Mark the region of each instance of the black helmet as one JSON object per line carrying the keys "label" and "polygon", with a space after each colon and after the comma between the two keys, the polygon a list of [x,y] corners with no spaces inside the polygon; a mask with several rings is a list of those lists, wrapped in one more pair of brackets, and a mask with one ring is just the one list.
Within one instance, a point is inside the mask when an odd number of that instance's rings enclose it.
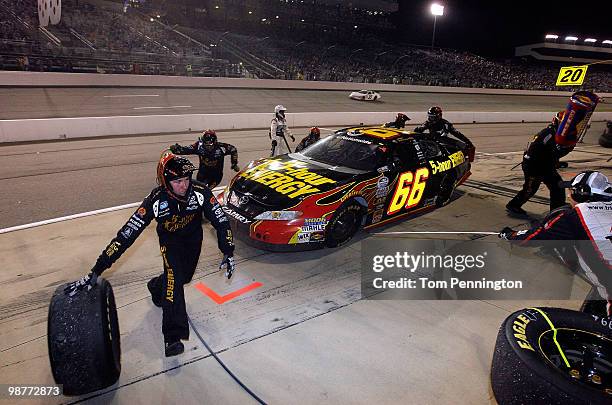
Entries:
{"label": "black helmet", "polygon": [[203,132],[203,134],[200,138],[200,140],[203,144],[205,148],[210,150],[214,148],[214,147],[217,143],[217,136],[215,131],[211,129],[208,129]]}
{"label": "black helmet", "polygon": [[398,113],[396,117],[396,123],[401,124],[399,125],[403,128],[404,127],[406,122],[410,120],[410,119],[406,114],[402,113]]}
{"label": "black helmet", "polygon": [[428,117],[428,121],[432,122],[436,122],[442,118],[442,111],[441,107],[437,106],[432,106],[428,111],[427,113]]}
{"label": "black helmet", "polygon": [[164,187],[170,196],[180,201],[186,201],[186,197],[189,193],[184,196],[179,196],[175,194],[170,183],[170,181],[186,177],[192,178],[191,177],[196,168],[188,159],[174,155],[171,151],[164,151],[157,166],[157,180],[158,184]]}
{"label": "black helmet", "polygon": [[566,182],[562,182],[561,186],[571,189],[571,196],[573,200],[579,203],[585,202],[608,201],[612,201],[612,183],[610,183],[607,177],[601,173],[596,171],[586,171],[578,174],[573,180]]}

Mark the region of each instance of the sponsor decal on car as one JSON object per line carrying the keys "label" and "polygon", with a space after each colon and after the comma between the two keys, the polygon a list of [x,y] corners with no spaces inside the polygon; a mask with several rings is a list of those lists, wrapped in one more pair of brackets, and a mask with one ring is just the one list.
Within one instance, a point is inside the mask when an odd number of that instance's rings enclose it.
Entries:
{"label": "sponsor decal on car", "polygon": [[336,183],[336,181],[310,171],[304,167],[299,167],[303,164],[298,161],[280,162],[276,160],[271,160],[242,172],[240,176],[264,185],[272,189],[281,194],[286,195],[290,198],[295,198],[299,196],[315,193],[321,190],[315,187],[326,183]]}
{"label": "sponsor decal on car", "polygon": [[[370,145],[374,143],[373,142],[366,140],[352,137],[346,136],[339,136],[336,138],[349,141],[361,143]],[[353,135],[355,136],[362,135],[359,133],[349,133],[349,135]]]}
{"label": "sponsor decal on car", "polygon": [[529,342],[526,336],[526,329],[530,321],[530,319],[524,314],[520,314],[514,321],[512,327],[514,332],[514,336],[517,340],[516,341],[517,345],[523,349],[528,350],[535,351],[531,344]]}
{"label": "sponsor decal on car", "polygon": [[372,219],[372,223],[376,223],[382,221],[383,211],[381,208],[373,213]]}
{"label": "sponsor decal on car", "polygon": [[310,242],[310,238],[311,234],[309,233],[299,233],[297,236],[297,243],[305,243]]}
{"label": "sponsor decal on car", "polygon": [[137,211],[137,212],[140,217],[144,217],[146,214],[146,209],[144,207],[140,207]]}
{"label": "sponsor decal on car", "polygon": [[302,233],[303,232],[309,232],[324,231],[327,224],[327,220],[323,218],[308,218],[304,220],[304,224],[301,228]]}
{"label": "sponsor decal on car", "polygon": [[159,209],[162,210],[166,209],[168,206],[168,202],[166,201],[161,201],[159,205]]}
{"label": "sponsor decal on car", "polygon": [[380,178],[379,179],[377,182],[377,187],[380,188],[378,189],[387,187],[389,183],[389,178],[385,176],[384,176]]}
{"label": "sponsor decal on car", "polygon": [[450,155],[448,159],[444,161],[440,162],[432,161],[434,160],[429,160],[429,163],[432,169],[432,174],[434,174],[446,171],[457,166],[465,161],[465,157],[462,151],[458,151]]}
{"label": "sponsor decal on car", "polygon": [[248,219],[234,210],[228,207],[223,207],[224,212],[231,217],[235,219],[239,222],[244,224],[248,224],[252,222],[252,221]]}

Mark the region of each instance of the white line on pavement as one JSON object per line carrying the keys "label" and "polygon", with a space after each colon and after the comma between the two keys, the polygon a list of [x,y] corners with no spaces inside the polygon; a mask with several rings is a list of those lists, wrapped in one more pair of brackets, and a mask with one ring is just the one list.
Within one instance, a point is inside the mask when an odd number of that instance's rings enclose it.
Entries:
{"label": "white line on pavement", "polygon": [[[74,219],[106,213],[125,209],[138,207],[141,203],[137,202],[97,210],[85,212],[57,218],[16,226],[2,229],[0,229],[0,234],[12,232],[50,224]],[[226,187],[217,187],[212,190],[216,195]]]}
{"label": "white line on pavement", "polygon": [[157,94],[146,94],[144,95],[105,95],[102,97],[107,98],[114,98],[133,97],[159,97],[159,95]]}
{"label": "white line on pavement", "polygon": [[179,105],[177,106],[159,106],[139,107],[133,107],[134,110],[153,109],[166,109],[185,108],[190,108],[193,106],[185,105]]}

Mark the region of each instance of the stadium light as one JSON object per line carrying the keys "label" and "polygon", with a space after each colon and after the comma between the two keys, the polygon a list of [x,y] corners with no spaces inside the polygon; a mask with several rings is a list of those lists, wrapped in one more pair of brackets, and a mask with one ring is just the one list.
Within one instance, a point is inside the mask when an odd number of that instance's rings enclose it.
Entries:
{"label": "stadium light", "polygon": [[597,39],[591,38],[587,38],[583,41],[586,42],[593,43],[597,42]]}
{"label": "stadium light", "polygon": [[265,22],[268,20],[266,18],[262,18],[261,21],[261,22]]}
{"label": "stadium light", "polygon": [[436,24],[437,16],[443,16],[444,6],[440,5],[436,3],[432,3],[430,7],[430,11],[431,13],[434,17],[434,21],[431,46],[433,49],[434,45],[435,39]]}
{"label": "stadium light", "polygon": [[252,11],[248,11],[248,13],[250,16],[253,12]]}
{"label": "stadium light", "polygon": [[577,41],[578,39],[578,37],[572,36],[566,36],[565,39],[565,41]]}
{"label": "stadium light", "polygon": [[214,5],[216,6],[213,8],[218,9],[220,8],[219,5]]}
{"label": "stadium light", "polygon": [[154,20],[153,16],[152,18],[151,16],[150,21],[153,22]]}
{"label": "stadium light", "polygon": [[552,34],[547,34],[545,37],[545,39],[554,39],[554,40],[558,39],[558,35]]}
{"label": "stadium light", "polygon": [[606,40],[602,41],[602,44],[608,44],[612,45],[612,40]]}

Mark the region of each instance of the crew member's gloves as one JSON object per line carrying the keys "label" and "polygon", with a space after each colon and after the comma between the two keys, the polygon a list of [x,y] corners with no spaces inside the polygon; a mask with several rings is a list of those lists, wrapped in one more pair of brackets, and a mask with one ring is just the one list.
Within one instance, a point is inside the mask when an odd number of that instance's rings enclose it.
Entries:
{"label": "crew member's gloves", "polygon": [[272,140],[271,144],[272,148],[275,148],[277,145],[278,144],[276,140]]}
{"label": "crew member's gloves", "polygon": [[235,172],[239,172],[240,170],[239,166],[237,165],[239,164],[234,164],[231,166],[231,170],[232,168]]}
{"label": "crew member's gloves", "polygon": [[498,235],[498,237],[505,240],[509,240],[509,238],[513,235],[515,231],[512,228],[508,227],[504,227],[500,232]]}
{"label": "crew member's gloves", "polygon": [[293,143],[294,141],[295,143],[295,137],[291,134],[290,133],[290,137]]}
{"label": "crew member's gloves", "polygon": [[170,146],[170,151],[175,154],[179,152],[180,148],[180,145],[177,143],[173,144],[175,145]]}
{"label": "crew member's gloves", "polygon": [[227,279],[231,278],[233,273],[235,270],[235,261],[233,257],[233,256],[228,255],[224,255],[224,257],[220,264],[219,269],[226,268],[225,275]]}
{"label": "crew member's gloves", "polygon": [[97,283],[98,274],[92,271],[88,274],[80,279],[69,284],[64,290],[65,294],[71,297],[77,293],[84,290],[87,291],[91,290]]}

